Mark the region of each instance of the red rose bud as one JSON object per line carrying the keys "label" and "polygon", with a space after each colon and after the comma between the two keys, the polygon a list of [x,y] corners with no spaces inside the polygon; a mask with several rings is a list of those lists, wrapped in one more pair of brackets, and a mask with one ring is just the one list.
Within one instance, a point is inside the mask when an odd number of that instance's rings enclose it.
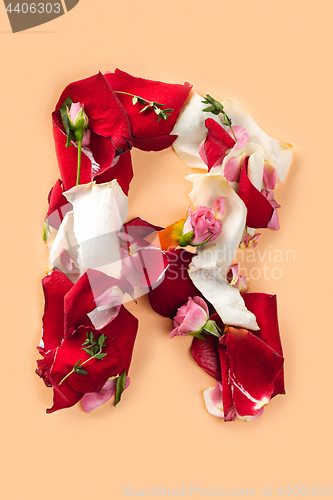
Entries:
{"label": "red rose bud", "polygon": [[79,103],[72,103],[72,104],[69,110],[67,110],[67,114],[69,119],[71,128],[72,130],[76,130],[78,129],[83,130],[87,129],[89,124],[89,120],[88,117],[84,111],[84,107],[81,103],[77,102]]}
{"label": "red rose bud", "polygon": [[201,205],[193,214],[189,208],[189,214],[185,222],[183,229],[183,235],[179,243],[181,247],[190,244],[193,246],[197,246],[216,239],[220,233],[222,228],[222,222],[214,217],[212,210]]}

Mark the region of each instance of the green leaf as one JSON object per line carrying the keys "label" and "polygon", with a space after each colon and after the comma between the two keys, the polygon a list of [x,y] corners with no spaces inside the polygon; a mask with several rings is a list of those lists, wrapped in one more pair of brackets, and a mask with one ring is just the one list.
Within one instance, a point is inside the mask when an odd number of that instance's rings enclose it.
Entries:
{"label": "green leaf", "polygon": [[141,113],[147,110],[150,106],[149,104],[147,105],[143,108],[141,109],[139,113]]}
{"label": "green leaf", "polygon": [[67,137],[66,146],[67,148],[70,144],[70,143],[74,138],[73,132],[71,131],[70,127],[70,123],[68,115],[68,110],[71,106],[73,102],[71,98],[68,96],[66,100],[59,109],[64,127],[66,132]]}
{"label": "green leaf", "polygon": [[98,345],[101,347],[103,347],[105,343],[106,337],[103,333],[98,339]]}
{"label": "green leaf", "polygon": [[75,371],[79,374],[88,375],[88,372],[85,370],[81,368],[79,368]]}
{"label": "green leaf", "polygon": [[121,398],[121,396],[125,388],[126,382],[126,378],[127,372],[125,369],[119,377],[117,381],[116,389],[116,393],[114,405],[115,406],[120,402]]}
{"label": "green leaf", "polygon": [[43,229],[43,241],[45,242],[47,241],[48,233],[51,233],[50,227],[48,223],[47,218],[44,222]]}
{"label": "green leaf", "polygon": [[147,104],[145,103],[149,102],[144,99],[140,97],[138,97],[138,100],[140,104]]}
{"label": "green leaf", "polygon": [[135,105],[136,105],[138,101],[138,97],[137,96],[133,96],[132,100],[132,104]]}
{"label": "green leaf", "polygon": [[108,354],[106,353],[99,353],[95,355],[95,359],[101,360]]}
{"label": "green leaf", "polygon": [[212,112],[216,111],[215,107],[211,106],[208,107],[202,110],[205,112]]}
{"label": "green leaf", "polygon": [[94,341],[94,335],[92,331],[91,333],[90,331],[89,336],[90,341]]}
{"label": "green leaf", "polygon": [[94,350],[90,348],[83,348],[84,351],[91,356],[94,356],[95,354],[95,350]]}

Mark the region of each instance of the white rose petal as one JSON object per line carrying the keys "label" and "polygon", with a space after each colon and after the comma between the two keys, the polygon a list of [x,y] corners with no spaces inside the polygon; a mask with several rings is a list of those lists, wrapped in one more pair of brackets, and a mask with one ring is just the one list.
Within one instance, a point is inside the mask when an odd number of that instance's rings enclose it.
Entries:
{"label": "white rose petal", "polygon": [[184,107],[180,114],[173,130],[170,134],[179,136],[173,144],[173,148],[180,158],[191,168],[198,168],[207,170],[207,166],[199,156],[200,143],[205,139],[208,131],[205,125],[205,120],[209,118],[214,119],[217,123],[221,124],[221,121],[219,117],[209,112],[203,112],[203,110],[209,106],[202,103],[203,97],[194,92],[188,102]]}
{"label": "white rose petal", "polygon": [[120,243],[118,232],[127,218],[128,203],[128,199],[115,179],[111,182],[99,185],[94,182],[87,184],[75,186],[64,194],[68,201],[73,204],[74,212],[74,232],[80,248],[79,251],[81,256],[83,272],[89,269],[96,269],[116,278],[120,278],[121,266]]}
{"label": "white rose petal", "polygon": [[231,119],[232,125],[244,127],[248,135],[248,141],[254,143],[259,144],[263,147],[265,159],[274,167],[276,168],[277,174],[277,181],[282,182],[284,181],[288,172],[291,162],[293,150],[292,146],[287,143],[281,142],[269,136],[258,126],[253,118],[236,102],[228,98],[227,98],[222,102],[225,112]]}

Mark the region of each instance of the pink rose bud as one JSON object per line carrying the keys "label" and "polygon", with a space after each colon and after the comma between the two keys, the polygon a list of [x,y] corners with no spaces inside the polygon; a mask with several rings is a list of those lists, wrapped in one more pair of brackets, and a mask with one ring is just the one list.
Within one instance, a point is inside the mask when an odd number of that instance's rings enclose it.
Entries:
{"label": "pink rose bud", "polygon": [[208,307],[206,303],[201,297],[196,296],[188,299],[188,302],[179,308],[175,317],[174,318],[174,323],[175,329],[170,333],[170,339],[177,335],[183,336],[187,334],[200,333],[206,324],[209,319],[209,312]]}
{"label": "pink rose bud", "polygon": [[70,108],[68,112],[68,116],[70,121],[71,128],[74,130],[75,129],[87,129],[89,124],[89,120],[88,117],[84,111],[84,106],[80,103],[72,103]]}
{"label": "pink rose bud", "polygon": [[[183,230],[183,238],[185,243],[197,246],[202,244],[208,241],[212,241],[216,239],[220,233],[222,228],[222,222],[214,217],[212,210],[201,205],[193,214],[189,208],[189,214],[185,222]],[[191,235],[191,239],[189,242],[187,236]],[[182,247],[182,242],[179,243]]]}

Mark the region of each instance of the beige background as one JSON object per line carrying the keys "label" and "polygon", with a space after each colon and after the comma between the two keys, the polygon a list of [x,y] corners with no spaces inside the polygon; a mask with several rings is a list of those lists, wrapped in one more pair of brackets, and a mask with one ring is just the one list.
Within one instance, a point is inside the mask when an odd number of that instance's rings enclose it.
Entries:
{"label": "beige background", "polygon": [[[258,498],[262,487],[271,489],[271,498],[282,498],[276,494],[279,487],[305,487],[309,497],[311,486],[331,486],[332,412],[332,171],[332,29],[333,3],[329,0],[255,0],[195,2],[188,0],[94,1],[82,0],[72,11],[50,23],[22,33],[12,35],[4,7],[0,6],[1,100],[1,313],[2,328],[1,357],[1,499],[122,499],[125,486],[135,490],[159,487],[169,490],[179,488],[224,489],[229,496],[255,489]],[[178,83],[189,80],[198,91],[222,99],[227,95],[241,103],[270,135],[293,144],[296,150],[288,180],[276,190],[280,208],[281,231],[267,231],[261,238],[255,266],[262,270],[264,265],[282,270],[282,278],[274,279],[270,274],[252,281],[251,290],[278,294],[280,325],[285,357],[287,396],[274,399],[257,422],[228,424],[207,414],[201,392],[214,381],[195,365],[188,352],[190,338],[168,339],[171,323],[152,312],[145,297],[130,309],[141,321],[131,369],[131,385],[117,409],[107,405],[89,416],[79,406],[47,416],[44,409],[51,405],[52,393],[34,373],[43,307],[40,281],[47,267],[47,253],[42,241],[42,227],[48,191],[58,177],[51,130],[51,112],[63,88],[71,81],[117,67],[139,76]],[[182,178],[190,171],[171,151],[149,154],[134,150],[135,177],[130,194],[130,217],[139,215],[156,224],[167,224],[182,216],[188,204],[189,183]],[[295,257],[276,264],[272,261],[275,250],[293,250]]]}

